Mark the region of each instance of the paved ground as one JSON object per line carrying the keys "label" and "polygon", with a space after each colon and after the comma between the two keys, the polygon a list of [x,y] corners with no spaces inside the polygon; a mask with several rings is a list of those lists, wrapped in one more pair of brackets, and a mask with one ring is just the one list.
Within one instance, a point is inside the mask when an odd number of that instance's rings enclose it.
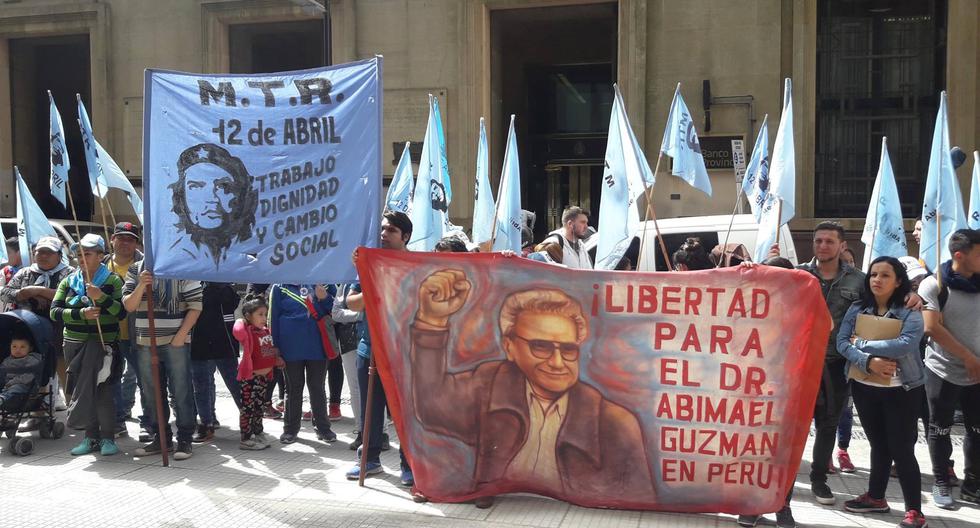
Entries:
{"label": "paved ground", "polygon": [[[78,432],[70,431],[62,440],[37,440],[35,454],[24,459],[8,454],[5,440],[0,450],[0,527],[195,527],[276,528],[286,526],[349,527],[429,526],[434,527],[596,527],[609,528],[735,526],[732,515],[687,515],[587,509],[535,496],[508,496],[499,499],[491,509],[481,510],[469,504],[416,504],[398,483],[398,449],[384,453],[383,460],[387,472],[383,478],[368,478],[365,489],[343,478],[354,461],[354,452],[348,449],[354,421],[348,417],[333,426],[342,438],[331,446],[316,441],[309,423],[305,423],[298,443],[257,452],[240,451],[237,446],[237,410],[228,394],[219,392],[218,419],[231,426],[220,428],[215,442],[198,446],[190,460],[173,462],[171,468],[160,468],[159,458],[134,459],[130,454],[139,446],[133,438],[120,440],[121,454],[104,458],[93,455],[72,458],[68,452],[79,440]],[[895,526],[901,519],[903,506],[897,481],[892,479],[887,495],[893,513],[863,516],[842,512],[841,503],[865,490],[870,449],[857,425],[850,452],[859,470],[853,475],[831,476],[830,486],[839,493],[837,507],[822,507],[813,502],[805,473],[798,476],[793,509],[800,526],[821,527],[853,526],[874,527]],[[957,511],[942,511],[931,505],[931,477],[923,476],[924,511],[932,527],[980,527],[980,508],[965,505]],[[962,469],[962,427],[954,432],[956,468]],[[926,445],[921,437],[916,450],[925,475],[928,470]],[[269,433],[279,437],[281,422],[266,420]],[[139,429],[134,423],[128,427],[134,438]]]}

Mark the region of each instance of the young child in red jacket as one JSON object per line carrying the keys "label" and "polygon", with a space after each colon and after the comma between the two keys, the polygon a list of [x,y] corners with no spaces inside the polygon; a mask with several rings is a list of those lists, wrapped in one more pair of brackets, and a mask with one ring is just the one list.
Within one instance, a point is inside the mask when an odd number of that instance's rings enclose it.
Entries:
{"label": "young child in red jacket", "polygon": [[271,438],[263,432],[263,408],[270,385],[274,367],[283,365],[278,349],[273,346],[271,333],[267,325],[268,307],[263,296],[257,295],[248,295],[244,301],[242,309],[244,318],[236,321],[233,330],[233,335],[242,345],[243,351],[237,377],[241,385],[240,429],[241,433],[240,450],[259,450],[267,448],[271,445]]}

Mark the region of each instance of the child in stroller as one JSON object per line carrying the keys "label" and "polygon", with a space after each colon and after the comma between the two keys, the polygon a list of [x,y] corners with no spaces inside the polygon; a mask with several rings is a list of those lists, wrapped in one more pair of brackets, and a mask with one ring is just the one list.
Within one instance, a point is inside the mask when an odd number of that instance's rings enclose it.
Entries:
{"label": "child in stroller", "polygon": [[26,310],[16,310],[0,314],[0,386],[0,431],[10,439],[8,446],[10,452],[22,456],[30,455],[35,447],[31,437],[20,437],[16,435],[20,422],[33,414],[40,423],[40,433],[43,438],[60,438],[64,432],[64,424],[55,420],[53,396],[47,389],[49,380],[54,371],[56,359],[54,349],[51,343],[51,323]]}

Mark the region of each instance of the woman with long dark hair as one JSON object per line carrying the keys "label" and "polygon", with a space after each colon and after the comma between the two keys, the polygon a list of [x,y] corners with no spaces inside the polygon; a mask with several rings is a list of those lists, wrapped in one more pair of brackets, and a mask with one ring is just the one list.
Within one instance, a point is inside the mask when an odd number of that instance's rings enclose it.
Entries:
{"label": "woman with long dark hair", "polygon": [[[879,257],[872,262],[865,280],[864,292],[860,301],[854,303],[842,321],[837,342],[837,351],[848,360],[845,369],[851,379],[852,397],[871,447],[871,469],[867,492],[844,504],[846,511],[862,513],[884,513],[890,511],[885,496],[892,459],[896,465],[905,503],[906,516],[899,526],[903,528],[920,528],[927,525],[921,510],[921,476],[914,449],[918,433],[917,421],[924,389],[925,372],[918,348],[924,329],[922,315],[905,307],[905,299],[912,288],[904,266],[895,257]],[[860,317],[872,317],[870,324],[885,328],[887,322],[879,319],[899,320],[901,327],[897,337],[888,339],[864,339],[855,332]]]}

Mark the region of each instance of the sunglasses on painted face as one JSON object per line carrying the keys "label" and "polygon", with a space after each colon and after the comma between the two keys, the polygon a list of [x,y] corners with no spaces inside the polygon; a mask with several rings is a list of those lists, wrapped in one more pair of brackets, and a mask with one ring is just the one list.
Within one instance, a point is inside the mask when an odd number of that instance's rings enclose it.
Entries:
{"label": "sunglasses on painted face", "polygon": [[575,361],[579,358],[580,352],[580,348],[578,344],[536,339],[528,339],[516,334],[511,336],[526,342],[533,356],[539,359],[550,359],[557,350],[564,361]]}

